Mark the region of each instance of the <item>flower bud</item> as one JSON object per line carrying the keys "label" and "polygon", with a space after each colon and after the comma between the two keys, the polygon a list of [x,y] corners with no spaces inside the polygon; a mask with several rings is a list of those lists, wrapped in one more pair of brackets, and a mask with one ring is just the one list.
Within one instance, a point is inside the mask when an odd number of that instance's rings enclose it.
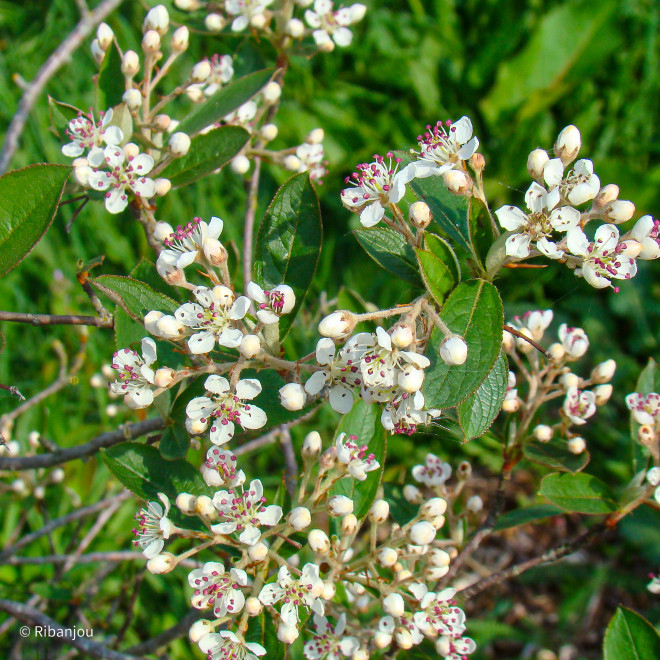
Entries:
{"label": "flower bud", "polygon": [[247,173],[250,167],[250,161],[246,156],[242,155],[237,155],[231,162],[231,167],[234,172],[240,175]]}
{"label": "flower bud", "polygon": [[549,442],[553,436],[553,428],[550,426],[542,424],[538,424],[533,430],[533,435],[536,440],[543,443]]}
{"label": "flower bud", "polygon": [[108,49],[113,42],[114,34],[113,30],[104,22],[99,24],[97,29],[96,36],[99,47],[104,51]]}
{"label": "flower bud", "polygon": [[337,339],[347,337],[352,331],[356,324],[356,320],[354,316],[350,311],[344,310],[338,310],[325,317],[319,324],[318,329],[320,334],[324,336]]}
{"label": "flower bud", "polygon": [[105,378],[109,380],[113,380],[116,376],[116,371],[112,368],[110,364],[106,364],[101,367],[101,372]]}
{"label": "flower bud", "polygon": [[391,593],[381,600],[382,609],[388,614],[395,617],[399,617],[405,612],[405,604],[402,596],[397,593]]}
{"label": "flower bud", "polygon": [[55,484],[62,483],[65,478],[65,471],[61,468],[55,468],[50,474],[50,481]]}
{"label": "flower bud", "polygon": [[502,345],[504,350],[507,352],[513,351],[515,346],[515,342],[514,338],[512,334],[505,330],[504,329],[503,334]]}
{"label": "flower bud", "polygon": [[169,25],[169,17],[167,9],[164,5],[157,5],[149,10],[143,22],[143,31],[147,32],[147,31],[152,30],[156,31],[161,35],[167,32]]}
{"label": "flower bud", "polygon": [[[154,131],[159,132],[164,132],[168,130],[172,124],[172,120],[170,116],[166,114],[159,114],[154,117],[152,124]],[[171,137],[170,142],[171,144]]]}
{"label": "flower bud", "polygon": [[250,358],[258,355],[261,350],[261,343],[259,339],[256,335],[249,334],[244,336],[238,348],[239,353],[246,358]]}
{"label": "flower bud", "polygon": [[438,567],[447,567],[450,563],[450,555],[446,551],[439,548],[433,548],[427,555],[427,563],[433,566]]}
{"label": "flower bud", "polygon": [[185,427],[190,435],[198,435],[205,432],[208,427],[208,419],[204,423],[199,419],[194,419],[186,418],[185,423]]}
{"label": "flower bud", "polygon": [[637,434],[639,442],[644,446],[649,447],[655,440],[655,435],[654,431],[652,427],[648,425],[641,425],[638,430]]}
{"label": "flower bud", "polygon": [[196,502],[197,498],[193,495],[188,493],[181,493],[177,495],[175,503],[178,509],[183,513],[187,515],[192,515],[196,513]]}
{"label": "flower bud", "polygon": [[660,467],[653,467],[647,471],[646,478],[647,482],[652,486],[656,487],[656,486],[660,485]]}
{"label": "flower bud", "polygon": [[218,239],[207,236],[203,241],[203,251],[206,261],[212,266],[217,267],[227,262],[228,254],[226,249]]}
{"label": "flower bud", "polygon": [[269,142],[273,140],[277,137],[278,131],[278,127],[272,123],[263,125],[259,133],[261,137],[264,141]]}
{"label": "flower bud", "polygon": [[174,158],[182,157],[188,153],[191,143],[191,139],[186,133],[180,132],[176,132],[170,137],[169,142],[170,152]]}
{"label": "flower bud", "polygon": [[258,14],[251,17],[250,22],[250,26],[257,30],[263,29],[266,25],[268,20],[264,14]]}
{"label": "flower bud", "polygon": [[263,562],[267,558],[268,554],[268,547],[265,543],[260,541],[254,545],[248,547],[248,555],[250,559],[253,563],[258,563]]}
{"label": "flower bud", "polygon": [[416,545],[428,545],[435,539],[436,531],[435,527],[429,521],[421,521],[414,524],[409,531],[409,537],[412,543]]}
{"label": "flower bud", "polygon": [[196,497],[195,506],[196,510],[199,515],[210,520],[216,518],[217,512],[210,497],[203,495]]}
{"label": "flower bud", "polygon": [[290,511],[286,518],[289,525],[296,531],[301,531],[309,526],[311,522],[311,515],[309,510],[304,507],[296,507]]}
{"label": "flower bud", "polygon": [[170,191],[172,186],[170,180],[166,178],[161,178],[154,179],[155,191],[155,196],[159,197],[163,197]]}
{"label": "flower bud", "polygon": [[331,446],[321,455],[319,463],[321,472],[325,472],[331,469],[335,466],[337,457],[337,451],[335,446]]}
{"label": "flower bud", "polygon": [[386,521],[389,516],[389,511],[390,509],[389,504],[386,500],[380,499],[376,499],[373,503],[369,511],[369,518],[372,523],[377,524],[381,524]]}
{"label": "flower bud", "polygon": [[403,489],[403,494],[406,500],[412,504],[419,504],[422,502],[423,496],[422,492],[415,486],[411,484],[406,484]]}
{"label": "flower bud", "polygon": [[138,145],[134,143],[130,142],[124,145],[123,149],[126,159],[134,158],[140,153],[140,149]]}
{"label": "flower bud", "polygon": [[304,407],[306,400],[306,393],[303,386],[298,383],[288,383],[279,389],[280,403],[285,409],[291,411],[296,411],[300,410]]}
{"label": "flower bud", "polygon": [[618,247],[622,250],[618,253],[622,256],[634,259],[638,258],[644,249],[643,245],[637,241],[631,238],[627,238],[624,242],[620,243]]}
{"label": "flower bud", "polygon": [[293,625],[289,625],[285,623],[281,622],[278,627],[277,632],[277,637],[280,642],[287,644],[291,644],[298,638],[299,634],[297,626]]}
{"label": "flower bud", "polygon": [[414,643],[412,636],[409,630],[402,626],[396,628],[394,635],[394,639],[397,644],[401,649],[406,650],[411,649]]}
{"label": "flower bud", "polygon": [[160,35],[157,31],[153,30],[148,30],[144,35],[142,41],[142,48],[145,53],[150,54],[156,53],[160,49],[161,43]]}
{"label": "flower bud", "polygon": [[172,226],[166,222],[160,221],[155,224],[153,236],[156,240],[161,243],[168,239],[173,232]]}
{"label": "flower bud", "polygon": [[268,105],[272,105],[278,101],[281,95],[282,90],[281,85],[274,81],[271,81],[262,89],[261,94],[264,103]]}
{"label": "flower bud", "polygon": [[205,18],[204,22],[206,29],[212,32],[220,32],[225,26],[226,22],[223,16],[217,13],[209,13]]}
{"label": "flower bud", "polygon": [[322,448],[322,440],[320,434],[316,431],[312,431],[305,436],[302,447],[302,452],[303,459],[315,459],[319,454]]}
{"label": "flower bud", "polygon": [[210,467],[205,464],[201,464],[200,471],[202,476],[206,484],[209,486],[216,488],[223,486],[225,482],[223,477],[217,470]]}
{"label": "flower bud", "polygon": [[386,649],[391,643],[393,638],[392,634],[382,630],[377,630],[373,635],[373,642],[377,649]]}
{"label": "flower bud", "polygon": [[613,377],[616,370],[616,363],[614,359],[609,359],[597,365],[591,372],[591,378],[594,383],[601,384],[608,383]]}
{"label": "flower bud", "polygon": [[440,579],[446,575],[449,570],[449,566],[440,567],[438,566],[427,566],[424,570],[423,574],[425,581],[430,582],[434,582]]}
{"label": "flower bud", "polygon": [[135,51],[129,50],[124,53],[122,60],[121,69],[123,74],[127,77],[131,78],[135,76],[139,69],[139,56]]}
{"label": "flower bud", "polygon": [[201,7],[201,3],[197,0],[174,0],[174,5],[179,9],[183,11],[195,11]]}
{"label": "flower bud", "polygon": [[303,22],[299,19],[293,18],[287,24],[286,29],[286,33],[290,36],[295,39],[300,38],[304,35],[305,31],[305,27]]}
{"label": "flower bud", "polygon": [[258,616],[263,610],[263,606],[259,600],[255,596],[251,596],[246,599],[245,604],[245,610],[249,617],[253,617]]}
{"label": "flower bud", "polygon": [[141,92],[137,89],[129,89],[123,94],[122,99],[126,105],[128,109],[133,111],[139,109],[141,106],[143,101]]}
{"label": "flower bud", "polygon": [[443,180],[445,185],[448,189],[451,192],[458,195],[469,195],[472,185],[471,179],[463,171],[453,169],[443,173]]}
{"label": "flower bud", "polygon": [[603,216],[605,221],[619,224],[627,221],[631,219],[635,212],[635,206],[631,201],[625,200],[616,200],[608,205],[604,211]]}
{"label": "flower bud", "polygon": [[332,496],[328,501],[327,506],[329,515],[334,517],[345,516],[353,512],[354,505],[353,500],[343,495]]}
{"label": "flower bud", "polygon": [[619,193],[619,187],[615,184],[608,184],[602,188],[593,200],[593,207],[596,209],[602,208],[617,200]]}
{"label": "flower bud", "polygon": [[611,384],[602,384],[593,388],[593,392],[595,395],[595,406],[601,406],[608,402],[613,392],[613,388]]}
{"label": "flower bud", "polygon": [[[118,408],[115,404],[110,404],[105,408],[105,412],[108,417],[114,417],[116,416],[118,412]],[[130,398],[128,402],[126,402],[126,401],[126,397],[124,400],[126,404],[130,407]]]}
{"label": "flower bud", "polygon": [[466,509],[472,513],[476,513],[480,512],[483,508],[483,501],[480,496],[474,495],[469,498],[466,503]]}
{"label": "flower bud", "polygon": [[447,501],[437,496],[426,501],[420,508],[420,516],[427,520],[431,520],[439,516],[441,516],[447,511]]}
{"label": "flower bud", "polygon": [[189,41],[189,32],[188,28],[184,25],[175,30],[172,36],[171,43],[171,48],[173,52],[179,53],[183,52],[188,49]]}
{"label": "flower bud", "polygon": [[379,565],[383,567],[391,567],[395,565],[398,559],[398,553],[395,549],[388,547],[382,547],[377,551],[376,556],[376,560]]}
{"label": "flower bud", "polygon": [[158,334],[161,338],[176,340],[184,336],[185,332],[185,327],[171,315],[163,315],[156,323]]}
{"label": "flower bud", "polygon": [[95,62],[99,65],[102,63],[105,56],[105,51],[100,47],[98,39],[94,38],[90,45],[90,50]]}
{"label": "flower bud", "polygon": [[324,130],[321,128],[316,128],[309,132],[304,141],[308,144],[319,144],[323,142],[324,136]]}
{"label": "flower bud", "polygon": [[202,83],[207,80],[211,73],[211,65],[209,61],[203,60],[194,65],[191,71],[190,78],[195,83]]}
{"label": "flower bud", "polygon": [[35,430],[36,431],[31,431],[28,435],[28,441],[29,445],[32,449],[36,449],[40,444],[40,438],[41,436],[39,432]]}
{"label": "flower bud", "polygon": [[358,521],[355,515],[350,513],[343,517],[341,522],[340,529],[341,536],[345,537],[349,537],[354,535],[357,530],[358,525]]}
{"label": "flower bud", "polygon": [[320,595],[323,599],[328,601],[333,599],[336,594],[336,587],[333,582],[329,581],[324,581],[322,591]]}
{"label": "flower bud", "polygon": [[440,357],[446,364],[451,366],[464,364],[467,357],[468,349],[467,345],[463,339],[457,335],[453,335],[443,340],[440,346]]}
{"label": "flower bud", "polygon": [[176,372],[172,369],[168,367],[164,367],[158,369],[155,373],[154,377],[154,381],[155,385],[159,388],[165,388],[169,387],[172,383],[174,379]]}
{"label": "flower bud", "polygon": [[367,649],[361,648],[356,651],[352,656],[351,660],[369,660],[370,656],[369,651],[368,653]]}
{"label": "flower bud", "polygon": [[45,495],[45,488],[42,486],[36,486],[33,491],[33,495],[36,500],[40,500],[44,499]]}
{"label": "flower bud", "polygon": [[319,529],[312,529],[308,535],[308,543],[312,551],[318,554],[324,555],[330,550],[330,541],[326,533]]}
{"label": "flower bud", "polygon": [[579,384],[579,377],[575,374],[569,372],[562,375],[558,380],[559,384],[566,390],[573,388],[578,388]]}
{"label": "flower bud", "polygon": [[403,391],[411,394],[420,391],[425,375],[424,370],[409,364],[398,375],[397,381],[399,386]]}
{"label": "flower bud", "polygon": [[73,171],[75,180],[81,187],[86,188],[89,186],[89,176],[92,174],[93,170],[87,163],[86,159],[75,159],[85,161],[84,164],[77,165],[74,160],[74,167]]}
{"label": "flower bud", "polygon": [[531,177],[536,180],[541,180],[543,177],[543,172],[545,165],[549,160],[549,156],[545,150],[541,149],[535,149],[529,154],[527,162],[527,170]]}
{"label": "flower bud", "polygon": [[571,453],[578,455],[584,452],[586,448],[586,443],[583,437],[577,436],[568,440],[568,448]]}
{"label": "flower bud", "polygon": [[502,411],[508,413],[514,413],[518,411],[520,407],[520,400],[515,396],[511,398],[505,398],[502,404]]}
{"label": "flower bud", "polygon": [[148,560],[146,567],[149,572],[153,574],[165,574],[170,572],[177,566],[177,560],[175,556],[167,552],[165,553],[161,553]]}
{"label": "flower bud", "polygon": [[392,342],[396,347],[404,349],[408,347],[412,343],[414,336],[411,326],[400,322],[399,324],[395,325],[391,333],[391,338]]}
{"label": "flower bud", "polygon": [[205,635],[214,632],[214,627],[210,621],[205,620],[201,619],[192,624],[189,631],[189,637],[192,642],[197,643]]}
{"label": "flower bud", "polygon": [[296,155],[290,154],[283,159],[282,164],[287,170],[292,171],[298,171],[301,165],[301,161]]}
{"label": "flower bud", "polygon": [[561,361],[566,355],[566,351],[562,344],[558,343],[553,343],[547,350],[547,354],[552,361],[557,362]]}
{"label": "flower bud", "polygon": [[577,156],[581,147],[581,138],[579,130],[573,125],[568,125],[560,133],[554,147],[556,156],[560,158],[565,167],[574,160]]}
{"label": "flower bud", "polygon": [[424,201],[417,201],[410,205],[408,215],[409,220],[412,225],[417,228],[424,229],[428,227],[432,220],[432,214],[429,206]]}

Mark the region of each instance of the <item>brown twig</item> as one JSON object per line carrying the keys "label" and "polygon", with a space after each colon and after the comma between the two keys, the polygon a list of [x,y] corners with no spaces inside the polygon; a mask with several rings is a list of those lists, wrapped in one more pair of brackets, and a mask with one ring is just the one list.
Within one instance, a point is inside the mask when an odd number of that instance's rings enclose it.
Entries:
{"label": "brown twig", "polygon": [[71,315],[61,315],[39,314],[0,311],[0,321],[6,321],[24,323],[28,323],[35,326],[52,325],[73,325],[90,326],[108,328],[114,328],[114,322],[112,318],[103,318],[91,316]]}
{"label": "brown twig", "polygon": [[11,386],[3,384],[0,384],[0,389],[6,390],[12,395],[18,397],[22,401],[26,400],[25,396],[18,390],[17,386]]}
{"label": "brown twig", "polygon": [[504,330],[521,339],[527,342],[542,354],[545,358],[551,359],[551,357],[543,347],[535,341],[529,337],[525,335],[515,328],[509,325],[504,324],[503,328]]}

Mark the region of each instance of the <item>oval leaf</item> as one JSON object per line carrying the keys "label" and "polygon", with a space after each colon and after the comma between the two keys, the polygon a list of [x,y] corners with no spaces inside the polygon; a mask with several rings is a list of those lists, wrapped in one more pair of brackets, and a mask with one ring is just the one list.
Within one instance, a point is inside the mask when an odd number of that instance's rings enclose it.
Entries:
{"label": "oval leaf", "polygon": [[424,239],[426,249],[430,251],[449,268],[456,282],[461,280],[461,271],[459,261],[454,251],[447,241],[432,233],[425,232]]}
{"label": "oval leaf", "polygon": [[630,609],[619,607],[609,624],[605,635],[603,648],[604,654],[604,660],[652,660],[660,658],[660,636],[653,626],[643,617]]}
{"label": "oval leaf", "polygon": [[97,80],[97,106],[99,111],[104,111],[121,103],[123,95],[125,91],[125,78],[121,70],[122,58],[114,42],[106,52],[102,62]]}
{"label": "oval leaf", "polygon": [[280,320],[280,339],[285,337],[311,285],[320,255],[322,240],[322,226],[318,198],[309,178],[309,172],[303,172],[292,177],[279,189],[268,208],[261,222],[257,236],[254,275],[256,281],[266,289],[285,283],[292,288],[296,296],[296,302],[292,311]]}
{"label": "oval leaf", "polygon": [[541,483],[540,494],[544,496],[554,504],[568,511],[592,515],[607,514],[616,510],[617,506],[613,495],[608,486],[597,478],[584,473],[574,474],[563,474],[556,473],[546,476]]}
{"label": "oval leaf", "polygon": [[498,518],[494,530],[498,531],[515,527],[533,522],[537,522],[544,519],[558,515],[562,515],[564,511],[556,506],[549,504],[538,504],[508,512]]}
{"label": "oval leaf", "polygon": [[420,267],[425,286],[439,304],[442,304],[447,294],[452,288],[454,284],[454,278],[449,268],[439,259],[434,254],[429,251],[416,248],[415,251]]}
{"label": "oval leaf", "polygon": [[577,455],[570,452],[568,448],[568,443],[563,440],[559,440],[546,443],[535,441],[528,442],[523,447],[523,452],[526,458],[540,464],[548,466],[552,468],[573,473],[580,472],[589,463],[590,457],[589,453],[585,451]]}
{"label": "oval leaf", "polygon": [[49,228],[55,215],[67,180],[71,172],[71,168],[59,165],[39,164],[8,172],[0,178],[0,276],[4,275],[24,259]]}
{"label": "oval leaf", "polygon": [[427,357],[432,361],[426,376],[423,390],[428,408],[444,408],[456,406],[467,397],[476,391],[493,367],[501,349],[503,321],[503,308],[497,289],[491,284],[483,280],[471,280],[457,286],[447,300],[440,315],[450,330],[462,336],[467,343],[468,351],[466,362],[461,365],[447,366],[440,357],[438,352],[442,337],[436,329],[433,334],[427,350]]}

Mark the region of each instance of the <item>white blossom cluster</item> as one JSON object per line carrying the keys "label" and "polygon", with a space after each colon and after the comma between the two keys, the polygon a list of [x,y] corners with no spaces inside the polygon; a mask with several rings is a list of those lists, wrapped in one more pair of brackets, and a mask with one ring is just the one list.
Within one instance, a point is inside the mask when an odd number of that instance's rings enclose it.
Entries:
{"label": "white blossom cluster", "polygon": [[[318,432],[310,432],[303,443],[304,483],[286,516],[281,506],[267,503],[260,479],[247,484],[243,470],[238,469],[236,456],[227,450],[213,449],[217,492],[211,497],[178,493],[175,505],[183,515],[199,517],[207,532],[179,528],[169,519],[170,499],[162,493],[137,514],[136,544],[148,559],[147,568],[153,573],[171,572],[190,550],[178,556],[163,551],[166,543],[175,537],[191,539],[200,544],[199,550],[210,546],[234,548],[238,555],[230,567],[216,559],[201,563],[188,574],[192,606],[207,614],[190,628],[190,637],[209,658],[244,658],[264,655],[268,650],[258,643],[248,642],[251,620],[266,609],[276,622],[278,640],[291,645],[301,634],[305,637],[304,656],[309,660],[330,657],[366,658],[386,652],[393,645],[407,650],[427,639],[433,642],[440,658],[462,660],[476,649],[474,641],[466,636],[466,616],[455,603],[456,589],[446,586],[437,591],[434,585],[447,574],[455,551],[451,538],[441,538],[449,503],[462,488],[447,488],[453,469],[432,453],[412,473],[419,486],[408,484],[402,488],[406,502],[418,512],[406,524],[398,524],[390,518],[390,503],[382,498],[374,500],[367,513],[356,517],[352,498],[332,492],[339,479],[349,477],[360,481],[380,465],[366,445],[361,447],[357,438],[340,434],[325,452]],[[305,540],[293,556],[281,554],[287,536]],[[471,517],[483,506],[477,495],[463,503]],[[339,585],[356,615],[349,618],[337,597]],[[462,463],[457,473],[464,484],[469,477],[470,466]],[[331,535],[322,528],[330,519],[337,521],[337,532]],[[380,527],[382,542],[371,541]]]}
{"label": "white blossom cluster", "polygon": [[[502,228],[507,231],[505,246],[506,255],[517,260],[539,255],[565,263],[595,288],[613,287],[612,280],[625,280],[634,277],[637,271],[636,259],[657,259],[660,255],[660,242],[657,235],[660,222],[647,215],[639,219],[632,229],[622,234],[617,226],[631,219],[635,211],[633,202],[618,199],[619,189],[614,183],[602,187],[591,160],[581,159],[574,162],[581,147],[581,137],[577,127],[570,125],[561,131],[554,147],[555,159],[542,149],[536,149],[529,154],[527,168],[534,181],[525,194],[526,211],[510,205],[501,207],[495,213]],[[603,220],[590,239],[584,229],[591,220]],[[589,202],[590,208],[583,208]]]}

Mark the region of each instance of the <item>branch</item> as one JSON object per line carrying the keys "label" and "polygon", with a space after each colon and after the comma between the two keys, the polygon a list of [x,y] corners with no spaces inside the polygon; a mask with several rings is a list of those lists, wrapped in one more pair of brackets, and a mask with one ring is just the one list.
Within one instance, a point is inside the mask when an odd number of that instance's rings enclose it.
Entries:
{"label": "branch", "polygon": [[535,341],[521,332],[515,328],[509,325],[503,325],[503,330],[507,331],[511,334],[527,342],[543,355],[545,358],[551,359],[551,357],[543,347]]}
{"label": "branch", "polygon": [[29,624],[33,624],[63,631],[62,636],[55,638],[63,641],[85,653],[87,657],[105,660],[142,660],[139,656],[114,651],[98,643],[82,637],[74,639],[63,636],[72,628],[66,628],[38,610],[25,604],[0,598],[0,610],[5,612]]}
{"label": "branch", "polygon": [[76,325],[91,326],[107,328],[114,328],[114,322],[112,318],[104,318],[91,316],[75,315],[60,315],[40,314],[0,311],[0,321],[7,321],[31,324],[35,326],[52,325]]}
{"label": "branch", "polygon": [[50,467],[89,456],[95,453],[100,449],[109,447],[164,428],[166,423],[160,417],[126,425],[114,431],[103,433],[86,443],[49,453],[26,457],[14,457],[4,456],[0,457],[0,470],[24,470],[43,467]]}
{"label": "branch", "polygon": [[128,648],[127,652],[144,655],[145,654],[153,653],[170,642],[182,636],[187,634],[190,627],[196,620],[202,616],[199,610],[192,608],[184,617],[180,622],[151,639]]}
{"label": "branch", "polygon": [[7,131],[5,140],[0,157],[0,173],[4,173],[7,169],[12,157],[18,146],[19,138],[24,128],[31,109],[45,86],[50,79],[70,58],[73,53],[81,44],[97,25],[103,21],[113,10],[121,4],[122,0],[105,0],[92,12],[84,15],[73,30],[50,56],[42,66],[33,81],[29,83],[23,94],[16,112]]}

